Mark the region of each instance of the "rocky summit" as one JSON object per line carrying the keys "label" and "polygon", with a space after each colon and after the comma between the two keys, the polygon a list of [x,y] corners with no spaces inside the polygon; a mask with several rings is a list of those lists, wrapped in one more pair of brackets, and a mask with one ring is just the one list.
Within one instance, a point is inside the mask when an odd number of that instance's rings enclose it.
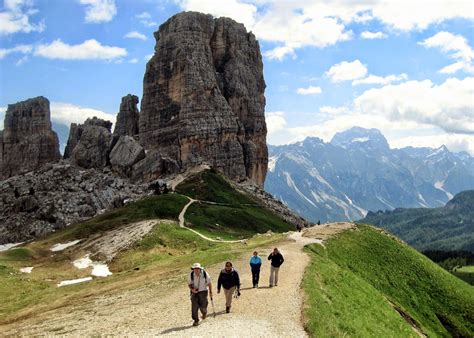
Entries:
{"label": "rocky summit", "polygon": [[59,144],[57,134],[52,129],[50,118],[50,105],[48,99],[40,96],[35,98],[9,105],[6,112],[4,123],[4,130],[0,132],[0,179],[5,179],[11,176],[33,170],[48,162],[55,162],[60,159]]}
{"label": "rocky summit", "polygon": [[206,163],[234,179],[250,179],[262,186],[266,175],[268,158],[266,142],[266,127],[264,115],[265,100],[264,93],[263,64],[258,42],[253,34],[247,32],[244,26],[228,18],[215,19],[209,15],[193,12],[185,12],[176,15],[160,26],[159,31],[155,32],[156,44],[154,55],[147,64],[144,80],[144,91],[141,105],[140,120],[140,142],[147,149],[156,149],[162,155],[176,161],[183,170],[197,165]]}

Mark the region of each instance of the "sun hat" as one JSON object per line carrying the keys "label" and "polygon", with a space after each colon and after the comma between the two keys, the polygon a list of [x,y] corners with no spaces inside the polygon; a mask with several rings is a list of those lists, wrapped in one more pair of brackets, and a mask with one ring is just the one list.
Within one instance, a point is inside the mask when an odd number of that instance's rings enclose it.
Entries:
{"label": "sun hat", "polygon": [[200,263],[194,263],[191,268],[191,269],[200,268],[198,269],[203,269]]}

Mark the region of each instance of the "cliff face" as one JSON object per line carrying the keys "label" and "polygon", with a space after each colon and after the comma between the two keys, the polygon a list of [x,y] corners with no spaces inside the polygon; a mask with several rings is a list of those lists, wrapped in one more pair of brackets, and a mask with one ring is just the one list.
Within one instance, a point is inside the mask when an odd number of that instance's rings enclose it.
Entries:
{"label": "cliff face", "polygon": [[163,24],[155,35],[157,42],[154,55],[147,65],[144,81],[144,90],[139,121],[140,142],[147,149],[157,150],[161,154],[177,162],[183,170],[203,163],[207,163],[234,179],[249,178],[261,186],[265,179],[268,159],[266,143],[266,126],[264,116],[265,99],[264,95],[265,83],[263,77],[263,65],[258,43],[252,33],[247,33],[244,26],[228,18],[213,19],[212,16],[191,12],[187,12],[176,15]]}
{"label": "cliff face", "polygon": [[49,101],[43,97],[37,97],[28,100],[9,105],[6,112],[4,123],[4,130],[0,134],[0,180],[25,172],[39,168],[42,165],[49,162],[57,162],[60,158],[58,135],[52,130],[50,118],[50,110]]}

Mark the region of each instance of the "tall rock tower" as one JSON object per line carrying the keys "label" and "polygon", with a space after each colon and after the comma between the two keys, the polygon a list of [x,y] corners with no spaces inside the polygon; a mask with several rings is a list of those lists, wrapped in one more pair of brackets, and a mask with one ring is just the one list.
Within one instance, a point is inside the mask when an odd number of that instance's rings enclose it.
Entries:
{"label": "tall rock tower", "polygon": [[144,81],[144,90],[139,121],[140,141],[147,150],[154,150],[174,160],[184,169],[204,163],[211,165],[233,179],[249,178],[259,185],[263,185],[267,170],[268,154],[266,143],[266,126],[264,114],[265,101],[262,57],[254,35],[247,32],[244,26],[228,18],[215,19],[209,15],[193,12],[185,12],[176,15],[160,26],[159,31],[155,33],[156,42],[155,53],[147,65]]}
{"label": "tall rock tower", "polygon": [[57,135],[52,129],[50,117],[50,105],[49,100],[41,96],[35,98],[9,105],[5,115],[4,126],[4,130],[0,132],[0,180],[38,168],[43,164],[50,162],[56,162],[61,158],[59,150],[59,143]]}

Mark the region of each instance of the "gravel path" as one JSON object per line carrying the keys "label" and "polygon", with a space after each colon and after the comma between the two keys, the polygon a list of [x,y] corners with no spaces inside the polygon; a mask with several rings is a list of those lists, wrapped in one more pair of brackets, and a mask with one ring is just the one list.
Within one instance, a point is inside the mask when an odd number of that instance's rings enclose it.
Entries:
{"label": "gravel path", "polygon": [[210,316],[197,327],[192,327],[189,291],[183,279],[188,272],[178,277],[181,282],[177,285],[176,280],[157,282],[152,281],[143,287],[118,294],[105,296],[80,304],[45,313],[35,317],[0,329],[8,335],[25,335],[29,336],[48,335],[89,336],[93,335],[148,336],[239,337],[245,336],[260,337],[306,337],[302,322],[302,292],[300,285],[304,270],[310,258],[302,251],[302,247],[310,242],[319,241],[302,237],[300,233],[291,233],[288,241],[278,247],[286,259],[280,271],[279,286],[268,289],[269,263],[265,257],[272,251],[270,247],[258,249],[264,261],[261,273],[260,288],[256,289],[251,288],[251,276],[248,264],[251,252],[246,256],[234,261],[234,265],[240,273],[242,281],[242,296],[235,300],[230,314],[225,313],[224,293],[217,295],[215,288],[218,274],[225,260],[225,253],[223,253],[223,263],[207,269],[214,281],[214,298],[216,317],[212,317],[212,307],[209,303]]}

